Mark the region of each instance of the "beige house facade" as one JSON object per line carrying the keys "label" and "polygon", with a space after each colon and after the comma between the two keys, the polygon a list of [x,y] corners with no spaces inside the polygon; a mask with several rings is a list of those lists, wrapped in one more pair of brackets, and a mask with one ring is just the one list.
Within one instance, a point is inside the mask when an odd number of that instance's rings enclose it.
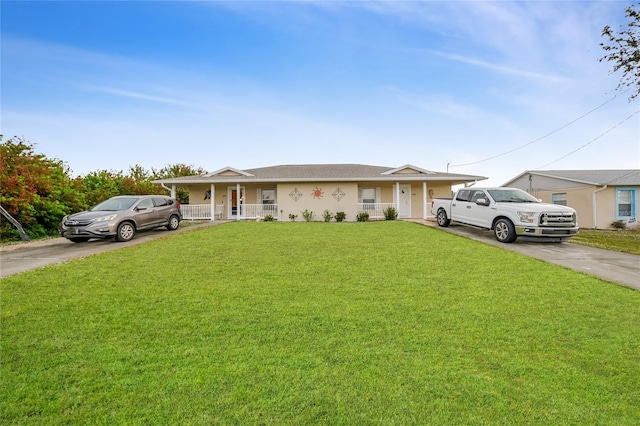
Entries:
{"label": "beige house facade", "polygon": [[578,215],[579,226],[583,228],[602,229],[611,228],[611,224],[616,221],[623,221],[629,223],[637,222],[640,191],[640,169],[628,169],[626,170],[546,170],[526,171],[507,182],[503,186],[523,189],[544,202],[565,205],[574,208]]}
{"label": "beige house facade", "polygon": [[469,184],[486,179],[486,177],[429,171],[412,165],[406,165],[394,168],[390,167],[353,164],[307,164],[303,165],[284,165],[242,170],[229,166],[204,175],[163,179],[154,182],[161,184],[175,196],[178,187],[186,189],[189,194],[189,203],[181,205],[184,219],[217,220],[261,220],[269,216],[276,220],[291,220],[290,215],[295,216],[298,221],[303,220],[303,212],[311,213],[314,221],[324,221],[323,214],[326,210],[334,215],[338,212],[346,213],[345,221],[355,221],[359,213],[367,212],[370,219],[384,219],[384,209],[395,207],[399,219],[425,219],[429,218],[431,199],[439,197],[450,197],[452,185]]}

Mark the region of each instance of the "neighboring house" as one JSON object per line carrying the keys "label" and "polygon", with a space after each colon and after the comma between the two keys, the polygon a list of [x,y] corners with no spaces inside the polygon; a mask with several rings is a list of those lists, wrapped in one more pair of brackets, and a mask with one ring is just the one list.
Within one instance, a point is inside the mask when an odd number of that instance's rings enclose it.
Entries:
{"label": "neighboring house", "polygon": [[502,186],[519,188],[526,191],[545,202],[570,206],[577,211],[579,224],[581,228],[609,229],[614,221],[637,221],[640,190],[640,170],[636,169],[629,170],[546,170],[526,171],[507,182]]}
{"label": "neighboring house", "polygon": [[436,197],[450,197],[452,185],[467,184],[488,178],[485,177],[429,171],[410,165],[395,168],[354,164],[312,164],[308,165],[284,165],[243,170],[227,167],[205,175],[163,179],[154,181],[171,190],[173,197],[178,186],[189,191],[189,203],[181,205],[184,219],[216,219],[255,220],[270,215],[279,220],[289,220],[289,215],[297,215],[297,221],[303,220],[302,212],[307,211],[313,212],[313,220],[323,221],[323,211],[345,212],[347,221],[355,221],[359,212],[368,212],[371,219],[384,218],[384,210],[389,207],[397,208],[399,218],[419,218],[426,219],[429,214],[431,200]]}

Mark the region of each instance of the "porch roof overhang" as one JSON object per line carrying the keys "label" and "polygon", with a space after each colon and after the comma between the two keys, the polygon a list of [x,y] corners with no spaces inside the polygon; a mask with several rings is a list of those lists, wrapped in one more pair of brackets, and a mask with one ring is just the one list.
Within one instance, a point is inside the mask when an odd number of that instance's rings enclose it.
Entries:
{"label": "porch roof overhang", "polygon": [[277,166],[245,170],[240,170],[229,167],[221,169],[216,172],[204,175],[162,179],[152,182],[167,185],[218,184],[259,183],[338,182],[376,182],[380,183],[407,182],[424,182],[433,181],[448,182],[452,185],[474,182],[487,179],[487,177],[481,176],[435,172],[408,165],[395,168],[375,166],[344,164],[317,164],[315,165],[293,165]]}

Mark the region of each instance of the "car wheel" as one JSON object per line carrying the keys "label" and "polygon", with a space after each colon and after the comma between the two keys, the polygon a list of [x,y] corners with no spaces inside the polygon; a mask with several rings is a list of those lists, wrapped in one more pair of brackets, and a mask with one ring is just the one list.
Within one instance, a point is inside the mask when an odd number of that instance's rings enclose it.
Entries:
{"label": "car wheel", "polygon": [[84,238],[68,238],[71,242],[76,243],[81,243],[86,242],[90,240],[90,238],[86,238],[82,237]]}
{"label": "car wheel", "polygon": [[179,227],[179,223],[180,221],[178,216],[176,215],[172,215],[169,219],[169,220],[166,226],[167,230],[171,231],[175,230]]}
{"label": "car wheel", "polygon": [[494,227],[494,234],[497,241],[504,243],[511,243],[515,241],[517,237],[513,223],[507,219],[498,219]]}
{"label": "car wheel", "polygon": [[117,242],[124,242],[129,241],[134,238],[135,233],[135,229],[134,225],[130,222],[123,222],[118,226],[117,231],[115,238]]}
{"label": "car wheel", "polygon": [[447,218],[446,211],[443,209],[439,209],[437,213],[437,222],[439,226],[444,227],[448,227],[450,223],[450,219]]}

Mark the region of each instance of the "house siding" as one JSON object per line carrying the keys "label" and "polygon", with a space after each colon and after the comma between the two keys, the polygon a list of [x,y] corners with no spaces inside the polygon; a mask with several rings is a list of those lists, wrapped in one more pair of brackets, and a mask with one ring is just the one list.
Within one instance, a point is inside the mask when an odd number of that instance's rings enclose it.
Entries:
{"label": "house siding", "polygon": [[[639,201],[640,186],[609,185],[604,190],[604,185],[590,185],[583,182],[576,182],[550,177],[533,175],[530,181],[528,175],[524,175],[510,182],[508,186],[522,189],[545,202],[552,203],[552,193],[567,193],[567,206],[574,208],[577,212],[579,226],[583,228],[611,229],[611,223],[617,220],[616,201],[616,190],[625,188],[636,189],[635,205],[639,206]],[[594,192],[596,199],[594,216]]]}

